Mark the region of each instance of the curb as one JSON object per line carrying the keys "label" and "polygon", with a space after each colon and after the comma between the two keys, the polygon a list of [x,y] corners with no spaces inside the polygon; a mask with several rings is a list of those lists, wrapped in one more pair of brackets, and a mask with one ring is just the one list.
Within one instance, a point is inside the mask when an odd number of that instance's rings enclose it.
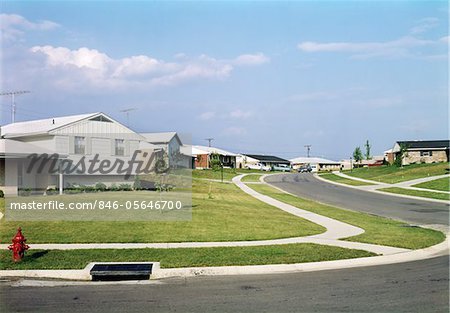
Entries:
{"label": "curb", "polygon": [[[401,263],[428,259],[449,254],[449,239],[447,236],[445,241],[432,247],[392,255],[368,257],[363,258],[329,261],[305,263],[265,265],[234,266],[212,267],[202,267],[180,268],[160,269],[160,262],[153,262],[153,269],[150,279],[159,279],[173,277],[219,276],[238,275],[252,275],[292,273],[303,272],[310,272],[353,268]],[[78,270],[4,270],[0,271],[0,278],[15,277],[38,278],[72,280],[80,280],[91,281],[90,270],[97,263],[107,264],[122,263],[149,263],[147,262],[91,262],[84,269]]]}

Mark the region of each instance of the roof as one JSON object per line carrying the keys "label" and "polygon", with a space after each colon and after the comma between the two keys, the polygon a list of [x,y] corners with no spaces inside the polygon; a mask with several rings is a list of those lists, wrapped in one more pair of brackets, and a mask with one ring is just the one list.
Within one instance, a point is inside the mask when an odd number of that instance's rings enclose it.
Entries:
{"label": "roof", "polygon": [[290,163],[290,161],[285,159],[280,158],[276,156],[269,155],[265,155],[247,154],[243,154],[243,155],[260,161],[261,162],[271,162]]}
{"label": "roof", "polygon": [[176,132],[159,132],[157,133],[140,133],[141,136],[145,137],[148,142],[155,144],[164,144],[169,143],[175,136],[181,145],[181,143],[180,139],[178,137]]}
{"label": "roof", "polygon": [[398,144],[405,144],[408,148],[409,149],[442,149],[449,148],[450,146],[450,140],[437,140],[421,141],[418,140],[414,141],[397,141]]}
{"label": "roof", "polygon": [[200,153],[196,153],[199,154],[208,154],[215,153],[226,156],[237,156],[237,154],[225,150],[218,148],[214,147],[200,146],[196,145],[192,148],[196,150]]}
{"label": "roof", "polygon": [[334,161],[322,158],[314,157],[299,157],[289,160],[294,164],[305,164],[309,163],[318,164],[340,164],[340,162],[336,161]]}

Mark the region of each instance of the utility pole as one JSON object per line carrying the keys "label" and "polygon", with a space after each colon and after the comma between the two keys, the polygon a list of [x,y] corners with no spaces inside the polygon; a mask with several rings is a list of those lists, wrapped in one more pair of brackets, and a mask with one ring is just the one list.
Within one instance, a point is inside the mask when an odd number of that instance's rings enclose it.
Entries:
{"label": "utility pole", "polygon": [[129,112],[132,111],[136,110],[136,108],[127,108],[129,109],[124,109],[119,111],[126,114],[127,124],[126,126],[129,127]]}
{"label": "utility pole", "polygon": [[20,90],[22,91],[16,91],[6,92],[0,93],[0,96],[11,96],[11,122],[14,123],[15,123],[16,108],[15,97],[17,95],[23,94],[30,93],[30,91]]}
{"label": "utility pole", "polygon": [[307,148],[307,157],[309,158],[310,157],[310,153],[311,147],[313,145],[306,145],[303,147]]}
{"label": "utility pole", "polygon": [[211,142],[215,139],[213,138],[207,138],[203,140],[209,141],[208,142],[208,147],[211,147]]}

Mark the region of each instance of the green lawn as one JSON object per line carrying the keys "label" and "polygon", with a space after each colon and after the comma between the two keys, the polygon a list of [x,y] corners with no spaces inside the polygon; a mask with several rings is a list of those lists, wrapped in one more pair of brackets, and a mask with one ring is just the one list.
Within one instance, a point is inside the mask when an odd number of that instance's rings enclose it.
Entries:
{"label": "green lawn", "polygon": [[250,174],[245,176],[240,180],[243,182],[260,182],[260,179],[263,174]]}
{"label": "green lawn", "polygon": [[449,177],[445,177],[440,179],[439,179],[414,185],[412,186],[414,187],[442,191],[450,191],[450,179]]}
{"label": "green lawn", "polygon": [[395,187],[389,187],[391,188],[386,188],[378,189],[378,190],[390,193],[407,195],[412,196],[427,198],[442,200],[450,200],[450,194],[434,192],[430,191],[425,191],[408,189]]}
{"label": "green lawn", "polygon": [[[226,184],[203,181],[194,181],[192,200],[193,205],[192,216],[192,221],[179,221],[113,222],[99,221],[95,222],[85,221],[49,221],[35,222],[25,221],[20,222],[0,220],[0,242],[10,242],[16,231],[17,227],[21,226],[29,244],[38,243],[59,243],[134,242],[173,242],[226,241],[259,240],[304,236],[321,233],[325,231],[323,227],[299,218],[263,203],[244,193],[233,184]],[[2,198],[1,207],[4,203]]]}
{"label": "green lawn", "polygon": [[[220,170],[216,171],[209,169],[206,169],[202,170],[193,170],[192,173],[192,178],[195,179],[208,179],[221,180],[222,178],[222,173]],[[255,173],[264,174],[267,172],[263,172],[259,170],[241,169],[223,169],[223,177],[224,181],[231,181],[233,177],[234,177],[241,174],[248,174]]]}
{"label": "green lawn", "polygon": [[449,166],[449,163],[437,163],[433,164],[415,164],[404,166],[402,169],[394,166],[388,166],[372,167],[353,169],[353,171],[345,171],[345,174],[364,179],[373,180],[379,182],[389,183],[391,184],[421,178],[446,174],[446,170]]}
{"label": "green lawn", "polygon": [[11,259],[11,252],[6,250],[0,251],[0,270],[9,269],[82,269],[90,262],[111,262],[115,261],[128,262],[160,261],[162,268],[187,267],[223,266],[242,265],[285,264],[325,261],[375,256],[370,252],[313,244],[304,243],[298,244],[246,247],[189,248],[171,249],[128,249],[62,250],[31,250],[27,252],[22,262],[15,264]]}
{"label": "green lawn", "polygon": [[445,235],[438,231],[415,227],[408,227],[408,224],[390,219],[353,211],[341,209],[290,195],[266,185],[249,185],[256,191],[302,209],[306,210],[363,228],[366,232],[360,235],[345,239],[351,241],[391,246],[412,249],[418,249],[434,245],[445,240]]}
{"label": "green lawn", "polygon": [[319,174],[319,176],[325,179],[339,183],[355,186],[360,186],[375,185],[370,183],[350,179],[336,175],[332,173],[325,173],[323,174]]}

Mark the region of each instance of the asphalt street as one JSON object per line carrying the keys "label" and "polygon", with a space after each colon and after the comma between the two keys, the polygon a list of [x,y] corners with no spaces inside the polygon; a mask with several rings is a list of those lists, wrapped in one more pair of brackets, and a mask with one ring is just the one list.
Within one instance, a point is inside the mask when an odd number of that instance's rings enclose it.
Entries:
{"label": "asphalt street", "polygon": [[266,177],[265,181],[272,185],[298,196],[310,199],[335,206],[392,218],[420,225],[432,224],[449,225],[449,208],[448,204],[404,198],[394,196],[381,194],[340,186],[322,181],[316,178],[312,174],[306,173],[299,173],[297,174],[290,174],[274,175]]}
{"label": "asphalt street", "polygon": [[142,285],[115,285],[93,286],[88,283],[79,286],[51,287],[13,287],[9,281],[0,283],[1,312],[44,312],[48,313],[77,312],[231,312],[381,312],[449,312],[449,296],[448,292],[449,262],[448,255],[428,260],[408,263],[361,268],[280,275],[235,276],[219,277],[197,277],[185,279],[167,279],[154,284]]}
{"label": "asphalt street", "polygon": [[[424,260],[406,263],[358,268],[301,273],[187,278],[166,279],[142,285],[137,284],[94,285],[90,282],[66,286],[45,284],[39,287],[27,286],[31,281],[0,281],[0,312],[109,312],[259,312],[445,312],[449,312],[449,255]],[[272,176],[268,180],[275,185],[297,195],[342,207],[397,218],[419,224],[437,224],[448,225],[448,206],[439,204],[379,195],[336,186],[319,181],[309,174]]]}

